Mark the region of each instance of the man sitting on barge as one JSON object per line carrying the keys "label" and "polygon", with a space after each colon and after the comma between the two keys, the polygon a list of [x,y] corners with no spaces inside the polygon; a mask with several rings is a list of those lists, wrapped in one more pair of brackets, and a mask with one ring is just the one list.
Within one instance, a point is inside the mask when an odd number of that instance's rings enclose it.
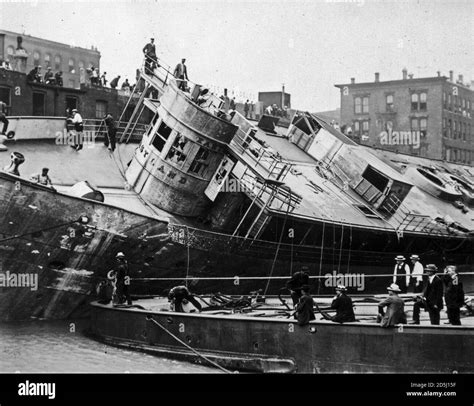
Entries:
{"label": "man sitting on barge", "polygon": [[315,320],[314,309],[313,311],[314,301],[310,293],[309,294],[310,289],[309,285],[303,285],[301,288],[301,292],[302,294],[300,298],[296,308],[295,317],[298,321],[298,325],[303,326],[307,324],[312,320]]}
{"label": "man sitting on barge", "polygon": [[[397,295],[402,292],[397,284],[393,283],[387,288],[389,293],[389,297],[378,304],[379,314],[381,320],[380,321],[382,327],[389,327],[394,326],[398,324],[406,324],[407,322],[406,315],[404,311],[404,300]],[[385,314],[383,307],[388,307]]]}
{"label": "man sitting on barge", "polygon": [[174,311],[179,312],[185,312],[183,308],[183,304],[187,304],[189,300],[199,312],[203,309],[202,308],[201,304],[195,299],[186,286],[175,286],[169,291],[168,295],[168,299],[170,302]]}
{"label": "man sitting on barge", "polygon": [[331,317],[330,320],[337,323],[352,322],[356,321],[354,312],[353,307],[352,299],[346,294],[347,290],[346,286],[338,285],[336,288],[336,296],[333,300],[330,308],[336,310],[336,315]]}

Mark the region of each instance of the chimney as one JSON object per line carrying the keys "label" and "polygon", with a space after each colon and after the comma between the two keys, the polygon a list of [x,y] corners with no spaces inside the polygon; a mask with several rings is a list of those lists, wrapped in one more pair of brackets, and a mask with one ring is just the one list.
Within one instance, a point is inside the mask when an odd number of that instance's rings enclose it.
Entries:
{"label": "chimney", "polygon": [[379,72],[376,72],[375,75],[375,82],[379,82],[380,75]]}
{"label": "chimney", "polygon": [[449,72],[449,77],[451,82],[455,81],[454,80],[453,76],[453,72],[451,69]]}
{"label": "chimney", "polygon": [[462,84],[463,84],[463,76],[464,75],[460,74],[458,76],[459,83]]}
{"label": "chimney", "polygon": [[403,80],[406,80],[407,78],[407,70],[405,67],[402,71],[403,76]]}
{"label": "chimney", "polygon": [[351,78],[351,84],[355,84],[355,78]]}
{"label": "chimney", "polygon": [[440,77],[441,76],[441,72],[439,71],[437,71],[437,76]]}
{"label": "chimney", "polygon": [[413,79],[413,75],[414,77],[413,73],[412,73],[408,75],[409,77],[409,79]]}

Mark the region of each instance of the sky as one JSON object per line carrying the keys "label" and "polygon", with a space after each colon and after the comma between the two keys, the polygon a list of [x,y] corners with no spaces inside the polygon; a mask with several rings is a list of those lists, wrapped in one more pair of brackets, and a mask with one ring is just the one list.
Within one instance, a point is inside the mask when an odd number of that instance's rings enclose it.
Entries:
{"label": "sky", "polygon": [[101,71],[106,71],[109,80],[119,74],[134,84],[136,68],[141,64],[143,46],[154,36],[158,56],[172,67],[185,56],[190,80],[197,83],[225,87],[243,97],[254,96],[260,91],[280,91],[284,83],[286,92],[291,93],[291,107],[313,111],[332,110],[340,106],[340,94],[334,84],[348,83],[353,76],[357,82],[373,82],[375,72],[380,72],[380,80],[401,79],[404,66],[416,77],[436,76],[438,70],[447,77],[452,69],[455,75],[463,74],[466,83],[474,79],[473,39],[474,35],[474,0],[390,1],[352,0],[275,0],[271,1],[227,0],[214,1],[204,0],[137,0],[117,1],[103,0],[91,2],[80,0],[0,0],[0,28],[88,48],[94,44],[101,53]]}

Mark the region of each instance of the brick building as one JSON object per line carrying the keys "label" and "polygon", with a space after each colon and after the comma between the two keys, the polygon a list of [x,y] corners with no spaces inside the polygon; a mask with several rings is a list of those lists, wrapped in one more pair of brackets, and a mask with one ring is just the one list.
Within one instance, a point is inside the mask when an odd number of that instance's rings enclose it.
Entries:
{"label": "brick building", "polygon": [[36,66],[42,66],[42,75],[46,71],[47,67],[51,67],[53,72],[62,71],[64,86],[71,88],[80,88],[81,81],[84,82],[87,77],[86,70],[93,66],[100,69],[100,52],[95,48],[87,49],[31,36],[4,30],[0,30],[0,61],[9,60],[10,64],[14,70],[27,73]]}
{"label": "brick building", "polygon": [[415,78],[404,69],[400,80],[380,81],[380,75],[376,72],[374,82],[358,83],[352,78],[351,83],[334,85],[341,91],[341,129],[359,143],[402,153],[454,162],[474,164],[474,136],[473,131],[474,103],[473,90],[464,82],[461,74],[456,81],[451,70],[449,77],[441,76],[440,71],[436,77]]}

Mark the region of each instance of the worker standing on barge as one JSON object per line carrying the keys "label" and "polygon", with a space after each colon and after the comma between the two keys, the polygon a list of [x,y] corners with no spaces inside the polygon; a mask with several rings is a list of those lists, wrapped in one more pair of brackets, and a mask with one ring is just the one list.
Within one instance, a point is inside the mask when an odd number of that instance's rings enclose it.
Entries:
{"label": "worker standing on barge", "polygon": [[301,292],[302,294],[300,298],[296,308],[295,317],[298,321],[298,325],[303,326],[307,324],[312,320],[315,320],[315,316],[313,307],[314,305],[314,301],[312,297],[309,293],[310,289],[309,285],[303,285],[301,288]]}

